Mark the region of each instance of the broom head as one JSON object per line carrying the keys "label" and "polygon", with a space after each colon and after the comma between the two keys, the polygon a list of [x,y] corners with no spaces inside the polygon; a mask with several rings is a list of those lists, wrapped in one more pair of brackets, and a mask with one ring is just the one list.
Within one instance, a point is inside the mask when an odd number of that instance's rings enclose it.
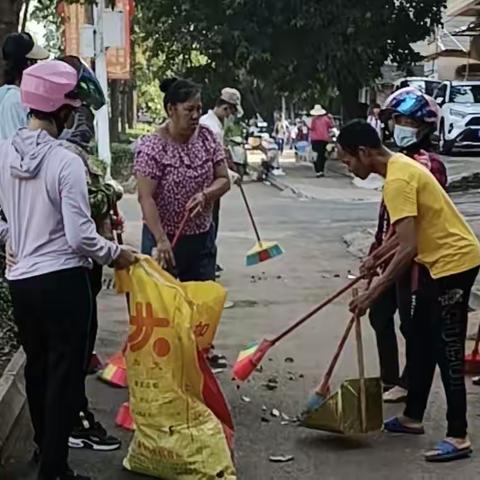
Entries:
{"label": "broom head", "polygon": [[246,266],[252,266],[261,263],[281,255],[285,252],[277,242],[262,242],[257,244],[247,253],[246,260]]}
{"label": "broom head", "polygon": [[469,375],[476,375],[480,374],[480,354],[474,351],[470,354],[465,355],[465,373]]}
{"label": "broom head", "polygon": [[125,388],[128,386],[127,379],[127,375],[125,358],[122,352],[117,352],[114,356],[110,358],[105,367],[99,374],[99,379],[112,386],[121,388]]}
{"label": "broom head", "polygon": [[130,410],[128,401],[122,404],[117,413],[116,420],[116,425],[122,428],[130,431],[134,431],[135,427],[133,419]]}
{"label": "broom head", "polygon": [[259,365],[269,350],[273,345],[271,341],[267,340],[263,340],[261,343],[255,342],[248,345],[240,354],[233,368],[233,377],[239,381],[245,381]]}

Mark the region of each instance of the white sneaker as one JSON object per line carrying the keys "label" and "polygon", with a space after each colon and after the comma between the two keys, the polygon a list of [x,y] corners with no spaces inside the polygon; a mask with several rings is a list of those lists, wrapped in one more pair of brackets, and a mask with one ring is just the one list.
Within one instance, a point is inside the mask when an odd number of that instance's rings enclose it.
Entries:
{"label": "white sneaker", "polygon": [[407,398],[408,392],[409,391],[399,386],[396,386],[394,387],[383,394],[383,401],[386,403],[404,403]]}

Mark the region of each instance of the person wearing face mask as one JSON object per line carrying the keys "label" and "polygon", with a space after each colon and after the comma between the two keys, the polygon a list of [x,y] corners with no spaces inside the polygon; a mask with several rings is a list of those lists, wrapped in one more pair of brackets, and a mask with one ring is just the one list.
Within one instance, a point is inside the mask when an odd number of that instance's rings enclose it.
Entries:
{"label": "person wearing face mask", "polygon": [[[225,87],[222,91],[213,110],[211,109],[204,115],[200,119],[200,124],[209,128],[215,135],[220,143],[224,145],[225,126],[227,121],[234,117],[243,117],[243,111],[241,101],[241,95],[239,91],[233,88]],[[220,214],[220,198],[215,203],[213,209],[213,220],[215,227],[215,241],[217,240],[219,228]],[[226,158],[229,169],[230,181],[235,182],[239,177],[235,172],[235,167],[233,162],[227,149],[226,150]],[[223,271],[222,267],[216,263],[216,271],[218,276]],[[234,305],[230,302],[225,306],[230,307]]]}
{"label": "person wearing face mask", "polygon": [[[443,188],[427,168],[402,153],[393,152],[383,145],[373,127],[363,121],[354,121],[344,126],[338,138],[340,158],[357,177],[364,179],[374,172],[385,178],[383,199],[391,221],[393,234],[390,239],[363,263],[362,271],[373,276],[375,262],[387,252],[392,252],[392,259],[381,275],[374,278],[370,288],[351,301],[350,311],[361,316],[411,267],[413,260],[418,266],[418,279],[414,304],[411,309],[412,318],[409,322],[406,346],[409,386],[404,414],[385,421],[384,431],[412,435],[425,434],[424,417],[437,364],[439,367],[447,404],[447,436],[431,450],[424,453],[427,462],[444,462],[466,458],[473,453],[467,430],[467,399],[464,372],[465,344],[468,320],[468,304],[470,293],[480,269],[480,244],[475,234]],[[408,95],[401,113],[408,116],[421,104],[425,105],[427,119],[432,118],[429,108],[417,94]],[[420,128],[415,138],[419,140]]]}
{"label": "person wearing face mask", "polygon": [[13,260],[7,271],[15,321],[26,356],[25,376],[27,397],[38,451],[39,469],[38,480],[86,480],[90,478],[76,473],[68,467],[68,439],[80,407],[84,385],[88,337],[92,305],[88,271],[92,266],[92,259],[102,265],[112,265],[118,268],[127,268],[136,262],[135,254],[97,235],[89,207],[85,166],[80,157],[65,148],[62,142],[58,140],[74,110],[90,100],[81,87],[77,70],[61,61],[53,60],[35,65],[24,71],[20,88],[22,102],[29,111],[28,128],[21,128],[12,138],[0,142],[0,204],[8,221],[0,221],[0,241],[9,244]]}
{"label": "person wearing face mask", "polygon": [[[412,281],[414,289],[418,272],[415,263],[412,269],[407,271],[400,279],[380,296],[370,309],[369,314],[370,322],[376,333],[378,353],[382,380],[385,388],[384,399],[385,403],[397,403],[405,401],[408,391],[408,363],[401,373],[399,369],[399,356],[394,317],[398,309],[401,322],[399,328],[406,339],[412,300]],[[420,163],[430,170],[444,190],[448,182],[446,169],[439,157],[431,152],[431,137],[434,132],[439,116],[438,108],[435,101],[414,88],[407,88],[398,91],[388,98],[378,117],[386,123],[393,119],[394,127],[394,135],[397,145],[402,152]],[[390,219],[383,200],[380,209],[375,240],[369,252],[372,253],[383,245],[390,231]]]}

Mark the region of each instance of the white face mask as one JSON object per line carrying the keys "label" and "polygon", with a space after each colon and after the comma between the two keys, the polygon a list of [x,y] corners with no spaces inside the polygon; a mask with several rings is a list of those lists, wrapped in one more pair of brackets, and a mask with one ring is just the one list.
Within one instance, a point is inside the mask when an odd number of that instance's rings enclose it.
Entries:
{"label": "white face mask", "polygon": [[417,142],[417,136],[418,130],[417,128],[397,125],[395,125],[394,132],[394,137],[396,145],[401,148],[405,148]]}

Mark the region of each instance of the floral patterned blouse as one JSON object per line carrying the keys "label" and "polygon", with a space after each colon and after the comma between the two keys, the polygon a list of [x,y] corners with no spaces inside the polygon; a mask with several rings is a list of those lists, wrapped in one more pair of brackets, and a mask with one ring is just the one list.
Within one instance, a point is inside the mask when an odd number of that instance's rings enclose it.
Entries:
{"label": "floral patterned blouse", "polygon": [[[200,125],[197,131],[186,144],[181,144],[155,133],[145,137],[138,144],[135,154],[134,171],[137,176],[149,178],[158,182],[153,198],[157,207],[162,225],[167,235],[174,236],[184,216],[188,201],[196,194],[201,192],[212,184],[215,178],[215,170],[217,166],[225,163],[226,159],[223,147],[208,128]],[[187,235],[203,233],[210,229],[212,222],[212,204],[199,214],[188,222],[183,233]]]}

